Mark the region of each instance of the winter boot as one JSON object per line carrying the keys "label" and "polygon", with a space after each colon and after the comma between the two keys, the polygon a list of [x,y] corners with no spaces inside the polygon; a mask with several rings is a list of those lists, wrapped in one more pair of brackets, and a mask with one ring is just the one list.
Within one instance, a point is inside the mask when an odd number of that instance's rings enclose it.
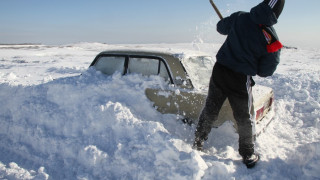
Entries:
{"label": "winter boot", "polygon": [[199,138],[195,138],[195,140],[193,144],[193,149],[200,151],[204,150],[203,149],[204,142],[205,140]]}
{"label": "winter boot", "polygon": [[253,168],[258,161],[260,160],[260,156],[257,154],[253,153],[253,154],[249,156],[243,157],[243,162],[247,167],[248,168]]}

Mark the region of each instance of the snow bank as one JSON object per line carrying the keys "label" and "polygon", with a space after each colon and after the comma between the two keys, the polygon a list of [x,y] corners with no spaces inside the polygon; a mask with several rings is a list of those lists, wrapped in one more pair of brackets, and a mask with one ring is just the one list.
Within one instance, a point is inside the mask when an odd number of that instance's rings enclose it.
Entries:
{"label": "snow bank", "polygon": [[[320,126],[320,101],[319,80],[320,74],[319,51],[284,49],[279,67],[275,75],[268,78],[255,78],[256,83],[274,88],[276,113],[274,120],[262,135],[257,138],[256,149],[262,155],[262,159],[254,169],[249,170],[244,166],[238,153],[238,136],[235,132],[231,123],[227,122],[217,129],[213,129],[205,146],[205,152],[198,152],[191,148],[195,127],[186,125],[179,121],[175,115],[163,115],[155,110],[144,94],[144,88],[163,84],[162,80],[156,77],[143,77],[139,75],[133,75],[122,77],[118,74],[107,77],[96,71],[87,68],[96,54],[105,49],[130,48],[144,48],[167,51],[177,51],[187,55],[194,50],[194,44],[117,45],[111,45],[95,43],[83,43],[61,46],[0,46],[0,179],[320,179]],[[198,48],[214,56],[219,46],[215,44],[198,44]]]}
{"label": "snow bank", "polygon": [[[0,112],[2,121],[0,127],[2,148],[27,159],[22,161],[16,159],[19,163],[28,165],[34,163],[41,164],[47,167],[47,171],[55,179],[74,178],[75,173],[77,178],[102,179],[119,179],[125,177],[129,179],[138,179],[142,178],[153,179],[157,177],[172,177],[172,179],[183,179],[194,176],[197,180],[203,175],[206,167],[197,152],[191,152],[190,147],[187,152],[177,150],[174,144],[178,140],[167,131],[157,120],[161,120],[161,115],[156,112],[144,95],[144,86],[160,80],[155,77],[151,79],[146,79],[137,75],[122,78],[119,73],[109,78],[92,69],[80,76],[60,79],[48,83],[35,86],[10,86],[6,84],[0,85],[2,99]],[[148,121],[147,117],[154,120]],[[69,171],[63,171],[72,167]],[[46,162],[40,159],[47,159]],[[175,120],[174,115],[171,119]],[[15,148],[18,144],[19,149]]]}
{"label": "snow bank", "polygon": [[46,180],[49,178],[48,174],[44,173],[44,167],[39,168],[38,172],[31,170],[32,171],[28,171],[20,167],[15,163],[9,163],[9,167],[8,168],[4,165],[1,162],[0,164],[0,178],[3,179],[22,179],[26,180],[33,179],[42,180]]}

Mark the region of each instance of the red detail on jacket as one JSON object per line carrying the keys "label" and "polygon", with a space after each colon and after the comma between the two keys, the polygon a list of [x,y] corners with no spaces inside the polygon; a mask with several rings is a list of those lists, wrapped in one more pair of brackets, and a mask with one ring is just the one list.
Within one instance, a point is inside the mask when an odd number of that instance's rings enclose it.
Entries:
{"label": "red detail on jacket", "polygon": [[267,44],[267,49],[268,53],[272,53],[276,52],[282,48],[283,46],[280,41],[276,41],[272,43],[268,45]]}

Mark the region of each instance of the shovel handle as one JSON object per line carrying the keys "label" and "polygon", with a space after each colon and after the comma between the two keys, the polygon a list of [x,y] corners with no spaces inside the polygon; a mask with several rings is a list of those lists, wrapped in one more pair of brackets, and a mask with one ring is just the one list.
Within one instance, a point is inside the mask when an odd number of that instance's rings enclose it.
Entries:
{"label": "shovel handle", "polygon": [[210,0],[210,2],[212,6],[216,12],[220,19],[223,19],[223,17],[220,12],[219,10],[214,3],[213,0]]}

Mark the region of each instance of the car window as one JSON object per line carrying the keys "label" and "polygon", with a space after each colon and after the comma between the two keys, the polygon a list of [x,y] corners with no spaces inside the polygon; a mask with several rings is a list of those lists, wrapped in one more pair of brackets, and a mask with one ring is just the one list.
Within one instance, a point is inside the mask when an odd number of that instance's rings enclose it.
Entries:
{"label": "car window", "polygon": [[94,66],[95,68],[105,74],[110,75],[114,74],[115,72],[119,72],[123,74],[124,73],[124,69],[125,57],[111,56],[101,56],[97,61]]}
{"label": "car window", "polygon": [[114,74],[115,72],[119,72],[124,75],[125,74],[130,74],[134,73],[141,74],[147,76],[154,75],[158,75],[171,83],[173,83],[172,76],[171,78],[170,73],[167,65],[166,64],[165,60],[162,59],[157,57],[147,56],[136,56],[124,55],[118,54],[120,55],[102,55],[98,56],[91,66],[94,66],[96,70],[100,71],[105,74],[110,75]]}
{"label": "car window", "polygon": [[144,57],[130,57],[128,65],[127,73],[136,73],[148,76],[151,75],[158,75],[162,77],[166,80],[170,81],[170,76],[165,64],[162,60],[156,58]]}
{"label": "car window", "polygon": [[158,75],[159,69],[159,61],[158,59],[142,58],[130,58],[129,61],[127,72],[128,73],[136,73],[144,75]]}

